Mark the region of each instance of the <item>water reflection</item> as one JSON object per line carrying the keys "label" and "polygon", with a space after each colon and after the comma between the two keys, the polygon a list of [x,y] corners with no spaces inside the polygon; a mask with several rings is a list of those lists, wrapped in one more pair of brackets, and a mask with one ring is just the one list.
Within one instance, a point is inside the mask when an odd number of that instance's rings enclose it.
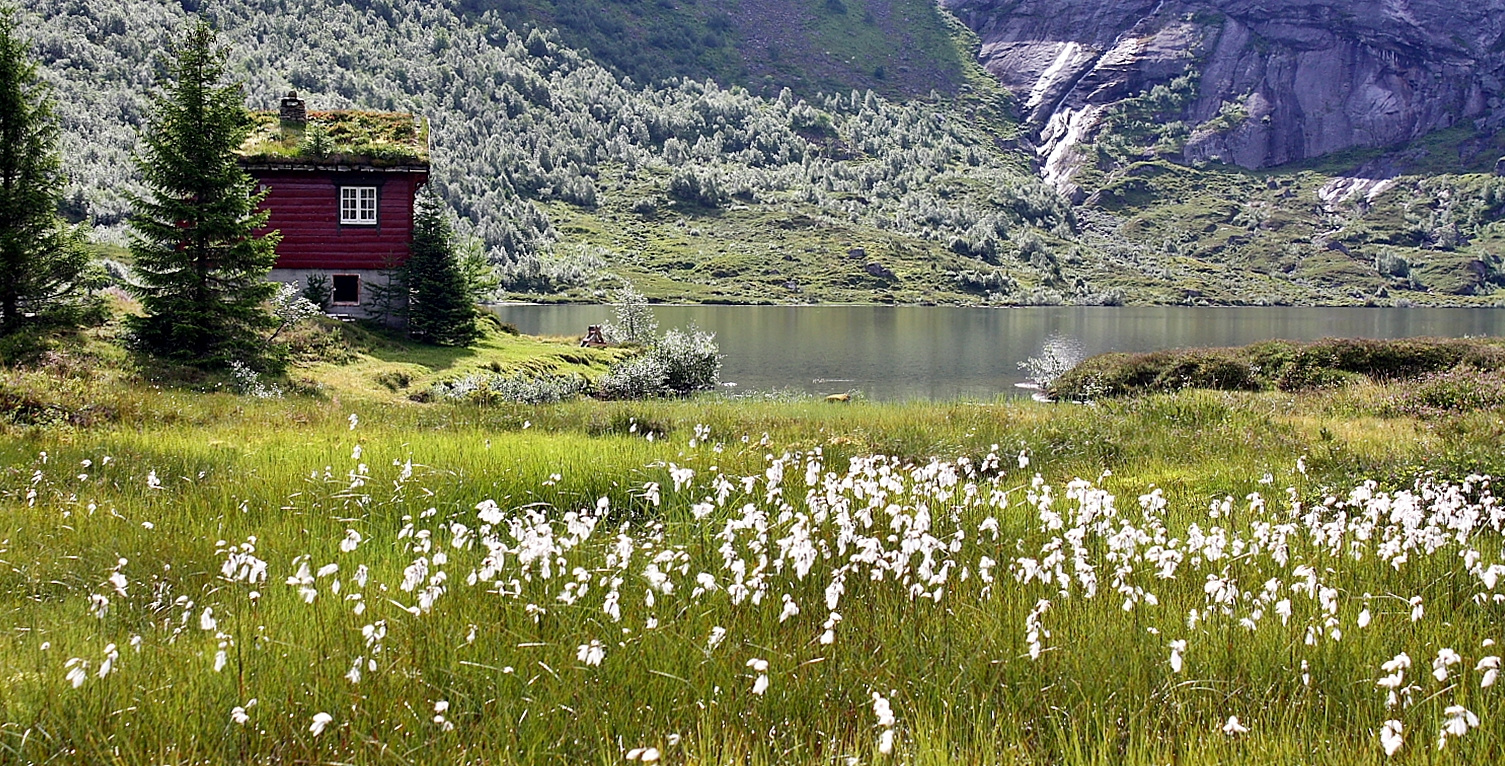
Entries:
{"label": "water reflection", "polygon": [[[823,394],[856,389],[876,399],[984,399],[1020,393],[1014,386],[1028,377],[1018,364],[1040,353],[1048,337],[1057,336],[1074,340],[1086,356],[1109,351],[1144,351],[1181,347],[1241,345],[1271,338],[1309,340],[1324,337],[1455,337],[1505,334],[1505,309],[1236,308],[1144,307],[1126,308],[1074,307],[983,309],[928,307],[847,306],[787,307],[655,306],[661,329],[695,324],[715,333],[726,359],[722,379],[738,383],[739,390],[791,389]],[[503,306],[494,308],[501,318],[529,334],[581,336],[588,325],[610,321],[610,306]]]}

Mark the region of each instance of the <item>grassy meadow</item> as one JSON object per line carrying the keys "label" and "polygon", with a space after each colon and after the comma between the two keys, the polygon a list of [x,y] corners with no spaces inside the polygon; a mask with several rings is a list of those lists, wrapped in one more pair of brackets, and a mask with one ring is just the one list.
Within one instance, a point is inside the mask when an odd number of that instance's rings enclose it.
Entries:
{"label": "grassy meadow", "polygon": [[0,762],[129,763],[1373,763],[1494,762],[1505,754],[1498,672],[1502,510],[1480,473],[1500,473],[1505,420],[1496,409],[1396,414],[1402,388],[1364,383],[1310,394],[1184,391],[1077,406],[1025,402],[906,404],[710,400],[485,406],[416,403],[378,385],[267,399],[167,386],[107,421],[12,423],[0,438],[0,717]]}

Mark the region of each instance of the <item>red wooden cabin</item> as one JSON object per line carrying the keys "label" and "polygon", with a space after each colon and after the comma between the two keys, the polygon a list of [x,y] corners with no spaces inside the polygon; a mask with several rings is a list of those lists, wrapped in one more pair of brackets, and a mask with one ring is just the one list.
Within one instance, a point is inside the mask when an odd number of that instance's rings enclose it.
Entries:
{"label": "red wooden cabin", "polygon": [[364,318],[379,312],[372,287],[385,284],[389,271],[407,260],[411,248],[415,193],[428,180],[427,128],[421,119],[409,114],[348,111],[308,112],[295,92],[282,100],[280,112],[254,113],[258,126],[241,150],[241,164],[267,193],[262,206],[271,212],[267,229],[280,231],[277,260],[269,279],[304,286],[322,279],[329,293],[328,312]]}

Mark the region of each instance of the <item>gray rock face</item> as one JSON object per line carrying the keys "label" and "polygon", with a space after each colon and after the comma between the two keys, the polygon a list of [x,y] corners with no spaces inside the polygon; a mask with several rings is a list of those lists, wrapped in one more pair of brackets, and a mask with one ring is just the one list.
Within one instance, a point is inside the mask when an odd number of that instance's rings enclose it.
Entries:
{"label": "gray rock face", "polygon": [[1072,148],[1091,137],[1106,110],[1123,99],[1192,71],[1198,76],[1195,94],[1182,117],[1193,128],[1181,151],[1184,161],[1218,160],[1252,168],[1275,166],[1347,148],[1394,145],[1469,119],[1486,129],[1505,123],[1505,0],[1231,0],[1224,2],[1157,0],[944,0],[947,7],[981,36],[981,63],[1021,99],[1025,123],[1036,139],[1046,177],[1065,186],[1083,160]]}

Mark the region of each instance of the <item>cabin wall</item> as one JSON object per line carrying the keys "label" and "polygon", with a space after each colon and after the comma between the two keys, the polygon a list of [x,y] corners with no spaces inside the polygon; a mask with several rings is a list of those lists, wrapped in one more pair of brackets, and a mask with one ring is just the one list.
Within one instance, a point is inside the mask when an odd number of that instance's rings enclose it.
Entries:
{"label": "cabin wall", "polygon": [[[398,266],[408,258],[412,236],[414,197],[419,187],[428,180],[426,172],[388,172],[313,169],[305,170],[251,170],[263,189],[269,192],[262,204],[271,214],[266,230],[279,230],[277,269],[356,270],[377,270]],[[377,225],[340,224],[340,188],[344,186],[373,186],[377,188]]]}

